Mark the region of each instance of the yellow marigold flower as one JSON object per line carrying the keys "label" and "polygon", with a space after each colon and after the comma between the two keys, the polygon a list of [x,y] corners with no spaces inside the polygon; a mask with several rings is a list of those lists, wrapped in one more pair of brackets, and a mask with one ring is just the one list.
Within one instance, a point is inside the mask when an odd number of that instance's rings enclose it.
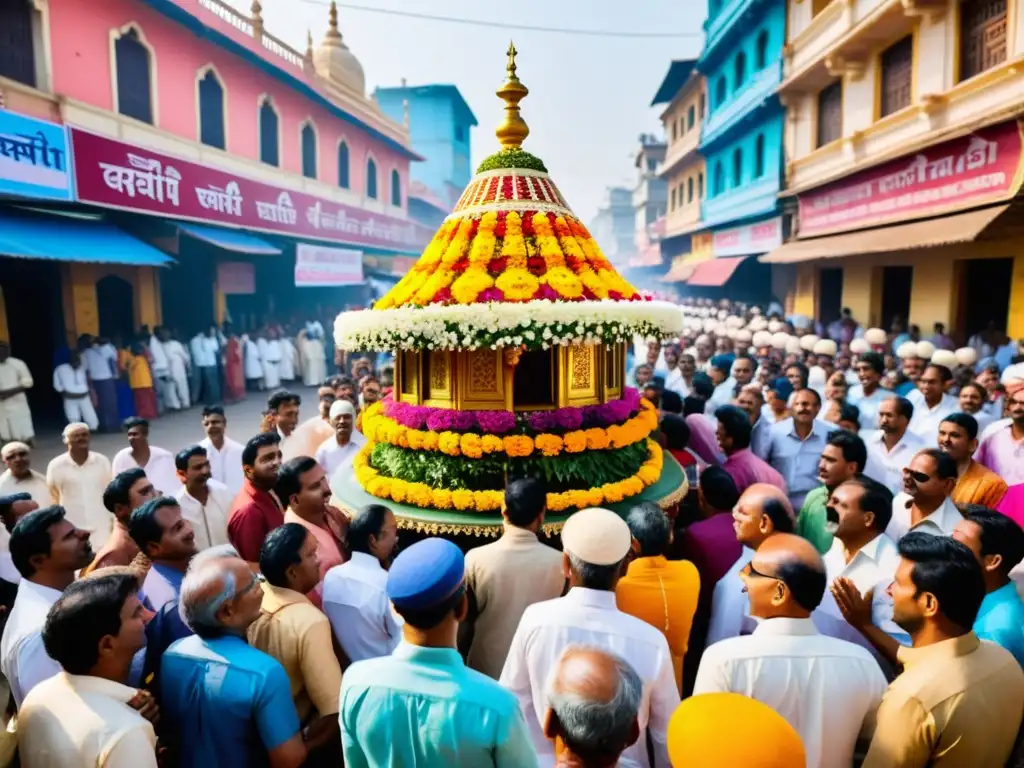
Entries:
{"label": "yellow marigold flower", "polygon": [[539,286],[539,282],[536,277],[523,268],[509,268],[497,278],[496,285],[503,293],[508,300],[526,300],[532,298]]}
{"label": "yellow marigold flower", "polygon": [[497,242],[496,238],[492,235],[478,233],[474,239],[469,254],[469,261],[471,265],[478,266],[486,266],[489,261],[493,258]]}
{"label": "yellow marigold flower", "polygon": [[460,438],[459,434],[448,431],[440,433],[438,441],[438,449],[444,454],[452,456],[460,456]]}
{"label": "yellow marigold flower", "polygon": [[387,478],[378,477],[369,481],[366,487],[366,491],[371,495],[380,498],[386,499],[390,497],[390,484]]}
{"label": "yellow marigold flower", "polygon": [[599,506],[604,503],[604,495],[601,488],[594,488],[586,490],[586,507]]}
{"label": "yellow marigold flower", "polygon": [[583,285],[579,278],[566,267],[562,266],[557,266],[549,269],[544,276],[544,281],[561,296],[568,299],[575,299],[582,295],[583,289]]}
{"label": "yellow marigold flower", "polygon": [[398,503],[403,503],[408,497],[409,484],[405,481],[393,478],[391,481],[391,485],[390,492],[392,500]]}
{"label": "yellow marigold flower", "polygon": [[588,449],[593,450],[603,450],[607,448],[609,444],[609,437],[605,430],[598,428],[592,428],[585,431]]}
{"label": "yellow marigold flower", "polygon": [[446,489],[433,489],[431,495],[431,507],[438,509],[449,509],[453,506],[452,496],[452,492]]}
{"label": "yellow marigold flower", "polygon": [[509,211],[505,220],[506,228],[500,255],[508,259],[510,268],[525,268],[527,255],[525,240],[522,234],[520,214],[514,211]]}
{"label": "yellow marigold flower", "polygon": [[495,498],[497,492],[491,491],[473,491],[475,509],[480,512],[489,512],[500,507],[500,501]]}
{"label": "yellow marigold flower", "polygon": [[577,430],[569,432],[563,435],[563,440],[565,451],[569,453],[579,453],[587,449],[587,438],[585,432]]}
{"label": "yellow marigold flower", "polygon": [[608,297],[608,290],[605,285],[591,269],[585,267],[578,273],[583,284],[593,292],[598,298],[603,299]]}
{"label": "yellow marigold flower", "polygon": [[528,456],[533,452],[534,446],[533,440],[528,436],[509,436],[504,438],[503,443],[506,454],[511,457],[524,457]]}
{"label": "yellow marigold flower", "polygon": [[471,267],[455,280],[451,287],[452,295],[460,304],[469,304],[475,301],[480,292],[493,286],[494,282],[490,275],[486,273],[482,267]]}
{"label": "yellow marigold flower", "polygon": [[556,435],[548,434],[541,434],[534,438],[535,447],[545,456],[552,457],[560,454],[563,446],[563,440]]}
{"label": "yellow marigold flower", "polygon": [[474,509],[474,501],[473,492],[465,489],[460,489],[452,492],[452,501],[455,509],[463,511]]}
{"label": "yellow marigold flower", "polygon": [[423,448],[424,438],[424,433],[420,430],[411,429],[407,431],[408,447],[413,450],[420,450]]}
{"label": "yellow marigold flower", "polygon": [[645,485],[637,475],[626,479],[621,483],[624,491],[627,497],[637,495],[643,492]]}
{"label": "yellow marigold flower", "polygon": [[567,493],[569,500],[569,506],[578,509],[586,508],[589,502],[589,494],[587,490],[572,490]]}
{"label": "yellow marigold flower", "polygon": [[454,278],[454,273],[443,267],[434,272],[430,277],[416,293],[415,298],[418,303],[423,304],[427,304],[442,289],[448,286]]}
{"label": "yellow marigold flower", "polygon": [[453,264],[466,255],[469,245],[469,235],[472,228],[472,220],[468,218],[460,220],[459,229],[455,236],[448,245],[441,259],[442,263],[449,265]]}
{"label": "yellow marigold flower", "polygon": [[423,444],[423,450],[428,451],[436,451],[438,448],[439,440],[439,436],[436,432],[428,431],[424,433]]}
{"label": "yellow marigold flower", "polygon": [[645,464],[638,471],[637,476],[645,486],[650,486],[657,482],[661,474],[654,468]]}
{"label": "yellow marigold flower", "polygon": [[432,493],[430,487],[422,483],[415,483],[410,486],[408,496],[408,500],[417,507],[430,507],[432,502]]}
{"label": "yellow marigold flower", "polygon": [[462,455],[473,459],[477,459],[481,457],[483,453],[482,441],[480,436],[472,433],[468,433],[462,435],[459,443]]}
{"label": "yellow marigold flower", "polygon": [[553,512],[560,512],[569,508],[569,496],[565,493],[549,493],[547,496],[547,510]]}
{"label": "yellow marigold flower", "polygon": [[502,452],[504,449],[504,444],[502,438],[497,435],[487,434],[482,436],[482,449],[484,453],[489,454],[497,452]]}
{"label": "yellow marigold flower", "polygon": [[628,431],[625,427],[617,425],[613,425],[607,428],[607,433],[610,444],[612,448],[621,448],[634,442],[630,438]]}

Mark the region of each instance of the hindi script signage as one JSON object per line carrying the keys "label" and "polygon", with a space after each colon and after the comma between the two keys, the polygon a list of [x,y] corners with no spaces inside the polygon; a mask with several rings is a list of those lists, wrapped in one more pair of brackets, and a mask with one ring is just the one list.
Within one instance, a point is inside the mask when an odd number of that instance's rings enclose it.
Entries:
{"label": "hindi script signage", "polygon": [[219,170],[129,145],[73,128],[71,133],[78,200],[87,203],[164,216],[238,227],[244,229],[418,254],[429,240],[431,232],[417,223],[333,202],[304,193],[277,187]]}
{"label": "hindi script signage", "polygon": [[65,127],[0,109],[0,193],[15,195],[28,198],[68,201],[72,199],[72,188],[69,167],[67,137]]}
{"label": "hindi script signage", "polygon": [[930,216],[1007,199],[1019,189],[1022,152],[1022,134],[1017,122],[1013,121],[983,129],[962,138],[927,148],[917,155],[899,159],[799,197],[800,238]]}
{"label": "hindi script signage", "polygon": [[712,249],[715,257],[740,256],[765,253],[782,245],[782,222],[780,216],[768,220],[742,226],[713,231]]}
{"label": "hindi script signage", "polygon": [[296,248],[295,283],[296,287],[326,287],[359,284],[363,283],[363,255],[361,251],[335,248],[306,244],[299,244]]}

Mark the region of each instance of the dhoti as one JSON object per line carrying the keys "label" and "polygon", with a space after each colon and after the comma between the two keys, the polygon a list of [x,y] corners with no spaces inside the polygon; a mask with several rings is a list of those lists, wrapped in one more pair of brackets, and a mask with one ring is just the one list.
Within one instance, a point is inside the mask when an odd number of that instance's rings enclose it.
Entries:
{"label": "dhoti", "polygon": [[34,430],[31,413],[25,393],[20,393],[5,400],[0,400],[0,444],[12,441],[30,441],[34,436]]}
{"label": "dhoti", "polygon": [[101,429],[110,432],[119,432],[120,424],[118,404],[117,383],[116,379],[111,378],[104,380],[94,380],[92,383],[96,393],[97,403],[97,414]]}

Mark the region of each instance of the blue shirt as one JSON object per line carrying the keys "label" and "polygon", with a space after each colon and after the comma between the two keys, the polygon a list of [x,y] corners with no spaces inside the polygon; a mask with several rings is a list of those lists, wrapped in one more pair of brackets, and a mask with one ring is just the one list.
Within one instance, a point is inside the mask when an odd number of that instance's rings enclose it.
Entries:
{"label": "blue shirt", "polygon": [[516,697],[489,677],[466,667],[456,649],[418,647],[403,642],[389,656],[357,662],[345,671],[341,688],[340,721],[346,768],[441,768],[529,768],[539,765]]}
{"label": "blue shirt", "polygon": [[1012,654],[1024,668],[1024,604],[1017,593],[1015,583],[1011,582],[985,596],[975,622],[973,630],[979,638],[993,642],[1001,646]]}
{"label": "blue shirt", "polygon": [[171,741],[178,743],[180,765],[192,768],[251,768],[268,765],[267,753],[283,744],[299,732],[300,724],[291,695],[289,679],[283,667],[276,659],[248,645],[241,637],[225,635],[214,638],[187,637],[172,644],[162,658],[160,707]]}
{"label": "blue shirt", "polygon": [[815,419],[812,424],[812,430],[806,439],[801,440],[795,430],[795,423],[791,417],[776,424],[772,427],[767,461],[785,479],[791,501],[795,509],[800,509],[807,493],[821,486],[818,470],[819,461],[826,444],[827,436],[838,427]]}
{"label": "blue shirt", "polygon": [[181,585],[185,575],[183,571],[171,568],[157,563],[153,563],[145,579],[143,589],[152,611],[158,611],[169,602],[176,601],[180,595]]}

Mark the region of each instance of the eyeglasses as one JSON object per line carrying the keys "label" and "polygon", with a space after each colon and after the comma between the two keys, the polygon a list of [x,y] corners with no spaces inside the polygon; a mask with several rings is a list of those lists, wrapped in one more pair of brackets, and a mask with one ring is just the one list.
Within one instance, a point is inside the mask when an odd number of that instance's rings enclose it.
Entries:
{"label": "eyeglasses", "polygon": [[785,583],[784,580],[777,576],[760,572],[754,566],[752,560],[747,564],[746,568],[748,576],[779,581]]}
{"label": "eyeglasses", "polygon": [[255,573],[248,585],[237,593],[235,597],[241,597],[243,596],[255,588],[259,584],[263,584],[266,580],[262,573]]}
{"label": "eyeglasses", "polygon": [[918,483],[928,483],[932,478],[927,474],[913,470],[909,468],[904,468],[904,472],[908,475],[915,481]]}

